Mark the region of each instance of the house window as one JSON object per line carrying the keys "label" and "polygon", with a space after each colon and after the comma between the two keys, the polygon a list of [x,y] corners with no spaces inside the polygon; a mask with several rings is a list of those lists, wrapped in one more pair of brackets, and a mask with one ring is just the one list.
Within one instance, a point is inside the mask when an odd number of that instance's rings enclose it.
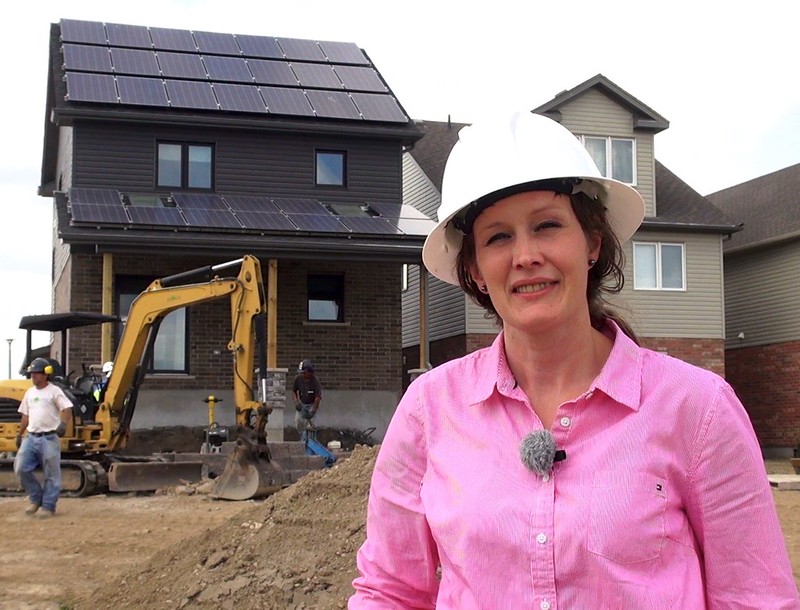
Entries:
{"label": "house window", "polygon": [[685,290],[685,248],[683,244],[651,242],[634,242],[633,247],[634,269],[634,289],[643,290]]}
{"label": "house window", "polygon": [[308,320],[322,322],[344,322],[344,277],[340,275],[314,274],[307,277],[308,304]]}
{"label": "house window", "polygon": [[401,274],[401,291],[404,292],[408,290],[409,286],[409,268],[408,264],[403,264]]}
{"label": "house window", "polygon": [[317,150],[316,155],[315,184],[321,186],[345,186],[345,166],[346,156],[344,152],[340,151],[321,151]]}
{"label": "house window", "polygon": [[200,189],[211,190],[213,183],[213,146],[205,144],[173,143],[162,142],[158,144],[157,177],[157,187],[164,188]]}
{"label": "house window", "polygon": [[633,186],[636,182],[635,147],[635,140],[623,138],[581,136],[582,141],[603,176],[608,177]]}
{"label": "house window", "polygon": [[[154,345],[152,357],[146,364],[148,373],[176,373],[189,374],[188,355],[188,343],[189,313],[187,308],[182,308],[172,312],[163,318],[160,324]],[[132,304],[136,297],[149,285],[150,280],[141,277],[127,276],[118,276],[116,280],[117,290],[117,310],[122,320],[117,336],[119,341]]]}

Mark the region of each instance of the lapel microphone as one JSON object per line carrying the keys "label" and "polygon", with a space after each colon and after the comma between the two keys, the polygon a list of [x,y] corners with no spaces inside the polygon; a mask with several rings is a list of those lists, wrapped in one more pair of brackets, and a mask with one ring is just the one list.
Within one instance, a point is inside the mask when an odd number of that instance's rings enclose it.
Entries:
{"label": "lapel microphone", "polygon": [[536,430],[525,437],[520,445],[520,458],[523,464],[529,469],[539,475],[543,476],[551,472],[555,462],[561,461],[566,459],[566,452],[563,450],[557,450],[554,437],[549,430]]}

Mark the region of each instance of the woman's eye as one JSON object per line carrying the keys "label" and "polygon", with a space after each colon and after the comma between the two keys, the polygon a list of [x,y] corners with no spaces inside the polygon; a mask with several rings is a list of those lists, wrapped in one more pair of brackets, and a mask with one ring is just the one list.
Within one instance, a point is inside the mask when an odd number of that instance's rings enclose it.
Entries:
{"label": "woman's eye", "polygon": [[497,242],[509,237],[509,233],[504,233],[500,232],[502,233],[497,233],[490,236],[486,241],[486,245],[490,245]]}
{"label": "woman's eye", "polygon": [[552,228],[558,228],[562,225],[557,221],[550,220],[539,223],[535,227],[535,231],[539,231]]}

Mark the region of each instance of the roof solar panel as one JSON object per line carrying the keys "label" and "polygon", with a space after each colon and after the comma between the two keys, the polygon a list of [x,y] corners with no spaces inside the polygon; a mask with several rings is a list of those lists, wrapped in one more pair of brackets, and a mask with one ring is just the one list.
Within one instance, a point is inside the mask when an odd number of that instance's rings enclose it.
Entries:
{"label": "roof solar panel", "polygon": [[183,214],[189,226],[212,228],[228,228],[241,229],[242,226],[233,213],[227,210],[197,209],[184,209]]}
{"label": "roof solar panel", "polygon": [[106,45],[107,41],[105,30],[103,23],[78,20],[63,19],[60,21],[61,27],[61,38],[62,42],[73,42]]}
{"label": "roof solar panel", "polygon": [[197,46],[191,32],[187,30],[180,30],[168,28],[160,28],[154,27],[150,29],[150,34],[153,41],[154,48],[162,50],[193,52],[197,52]]}
{"label": "roof solar panel", "polygon": [[211,84],[207,82],[171,80],[167,80],[166,85],[170,106],[177,107],[197,109],[217,109],[218,105]]}
{"label": "roof solar panel", "polygon": [[119,91],[120,103],[125,104],[129,104],[153,106],[167,106],[168,102],[164,84],[164,82],[160,79],[122,76],[116,78]]}
{"label": "roof solar panel", "polygon": [[297,89],[289,89],[274,87],[261,87],[260,90],[263,98],[267,105],[269,112],[273,114],[285,115],[313,116],[313,110],[303,90]]}
{"label": "roof solar panel", "polygon": [[364,119],[368,120],[392,122],[404,123],[408,123],[410,119],[403,111],[395,99],[390,95],[384,95],[368,93],[352,93],[352,98]]}
{"label": "roof solar panel", "polygon": [[210,79],[216,81],[224,81],[242,83],[253,83],[253,77],[248,68],[247,64],[243,58],[233,57],[207,56],[203,56],[203,61]]}
{"label": "roof solar panel", "polygon": [[369,61],[365,56],[362,50],[354,43],[325,41],[319,41],[319,45],[329,61],[333,63],[343,63],[363,65],[370,65]]}
{"label": "roof solar panel", "polygon": [[333,216],[329,214],[289,214],[288,217],[300,230],[313,232],[336,233],[349,232],[348,229]]}
{"label": "roof solar panel", "polygon": [[390,223],[385,218],[374,217],[338,216],[338,220],[354,233],[371,234],[399,234],[400,232],[398,228]]}
{"label": "roof solar panel", "polygon": [[78,101],[108,103],[118,103],[118,98],[115,81],[113,75],[67,72],[65,76],[67,87],[67,98],[71,101]]}
{"label": "roof solar panel", "polygon": [[214,85],[214,90],[220,105],[220,109],[225,111],[256,112],[266,113],[267,111],[265,103],[259,93],[257,86],[253,85],[232,84],[218,83]]}
{"label": "roof solar panel", "polygon": [[346,89],[352,91],[384,92],[389,91],[379,76],[375,69],[370,67],[358,66],[346,66],[336,65],[334,70]]}
{"label": "roof solar panel", "polygon": [[237,212],[242,211],[248,212],[269,213],[279,213],[278,209],[268,197],[236,195],[224,195],[223,198],[230,208]]}
{"label": "roof solar panel", "polygon": [[290,214],[326,214],[328,213],[321,203],[317,199],[302,198],[274,197],[272,200],[276,207],[285,213]]}
{"label": "roof solar panel", "polygon": [[207,71],[200,56],[183,53],[163,52],[158,52],[157,57],[163,77],[170,78],[207,79]]}
{"label": "roof solar panel", "polygon": [[241,52],[233,34],[199,31],[194,31],[193,35],[198,48],[201,53],[207,53],[240,56]]}
{"label": "roof solar panel", "polygon": [[64,64],[65,69],[108,73],[112,72],[112,63],[108,48],[95,46],[71,44],[63,44]]}
{"label": "roof solar panel", "polygon": [[343,85],[330,65],[297,62],[293,62],[291,66],[294,71],[301,86],[306,87],[333,89],[342,89]]}
{"label": "roof solar panel", "polygon": [[194,193],[173,193],[172,197],[176,205],[183,210],[192,209],[225,210],[229,209],[222,197],[216,194]]}
{"label": "roof solar panel", "polygon": [[71,203],[70,205],[72,220],[76,222],[85,222],[109,224],[128,224],[130,221],[126,213],[125,208],[119,200],[116,205],[109,205],[89,203]]}
{"label": "roof solar panel", "polygon": [[354,119],[360,119],[361,116],[347,93],[343,91],[317,90],[307,90],[306,94],[317,116],[331,118]]}
{"label": "roof solar panel", "polygon": [[288,62],[271,60],[255,59],[249,59],[247,62],[249,68],[254,77],[256,83],[260,84],[275,85],[283,85],[296,86],[298,81],[296,76]]}
{"label": "roof solar panel", "polygon": [[236,216],[246,229],[280,231],[296,231],[297,227],[283,214],[275,213],[268,213],[252,211],[237,211]]}
{"label": "roof solar panel", "polygon": [[278,44],[275,38],[250,35],[236,35],[236,39],[243,54],[248,57],[273,58],[283,58],[283,53]]}
{"label": "roof solar panel", "polygon": [[278,38],[277,40],[287,60],[325,61],[326,59],[319,46],[315,41],[300,39]]}
{"label": "roof solar panel", "polygon": [[152,48],[152,43],[149,32],[147,27],[131,25],[106,23],[106,29],[109,45],[148,49]]}
{"label": "roof solar panel", "polygon": [[407,204],[391,203],[382,202],[380,203],[368,203],[370,207],[384,217],[389,218],[404,218],[430,220],[425,214],[412,206]]}
{"label": "roof solar panel", "polygon": [[126,206],[133,224],[153,225],[183,227],[187,225],[177,208],[164,208],[150,207]]}
{"label": "roof solar panel", "polygon": [[150,50],[111,48],[111,59],[114,69],[117,74],[123,74],[149,76],[160,76],[161,74],[155,52]]}
{"label": "roof solar panel", "polygon": [[74,187],[69,189],[68,196],[71,203],[79,203],[105,205],[121,205],[121,200],[118,191],[113,189],[81,188]]}

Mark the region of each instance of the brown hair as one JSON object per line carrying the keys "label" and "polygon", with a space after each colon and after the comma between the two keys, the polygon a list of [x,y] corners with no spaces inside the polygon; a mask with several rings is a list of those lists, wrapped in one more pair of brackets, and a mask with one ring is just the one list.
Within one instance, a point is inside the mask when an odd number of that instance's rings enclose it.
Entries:
{"label": "brown hair", "polygon": [[[586,235],[598,235],[601,239],[601,248],[596,262],[588,271],[587,298],[592,326],[598,329],[602,328],[606,320],[614,320],[623,332],[638,344],[638,339],[629,324],[611,306],[604,298],[604,294],[617,294],[622,290],[624,283],[624,256],[622,248],[607,219],[605,206],[601,205],[583,192],[568,195],[573,211]],[[458,277],[461,288],[479,305],[486,309],[486,317],[493,317],[499,323],[501,319],[494,306],[489,295],[480,291],[470,272],[470,267],[475,261],[474,233],[468,232],[463,239],[456,263]]]}

